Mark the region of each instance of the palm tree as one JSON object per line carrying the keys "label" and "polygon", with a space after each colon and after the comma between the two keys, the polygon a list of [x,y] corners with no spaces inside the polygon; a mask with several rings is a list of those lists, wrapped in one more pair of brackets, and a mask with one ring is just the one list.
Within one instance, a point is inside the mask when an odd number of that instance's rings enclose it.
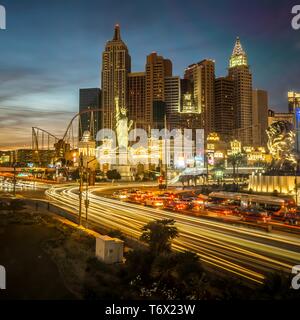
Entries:
{"label": "palm tree", "polygon": [[141,240],[149,245],[150,250],[154,255],[158,255],[162,253],[171,251],[171,241],[178,236],[178,229],[174,226],[175,222],[173,219],[165,219],[159,220],[152,221],[145,225],[142,229],[143,232],[140,238]]}
{"label": "palm tree", "polygon": [[233,170],[233,178],[235,182],[236,174],[238,171],[239,166],[244,159],[245,159],[245,155],[241,153],[235,153],[228,156],[228,162],[232,164]]}

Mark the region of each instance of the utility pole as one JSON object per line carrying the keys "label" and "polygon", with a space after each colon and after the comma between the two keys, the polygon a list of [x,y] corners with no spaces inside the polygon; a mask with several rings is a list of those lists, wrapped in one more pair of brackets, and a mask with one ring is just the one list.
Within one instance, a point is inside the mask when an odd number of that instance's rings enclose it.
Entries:
{"label": "utility pole", "polygon": [[16,165],[14,162],[14,171],[13,186],[13,196],[15,199],[16,195]]}
{"label": "utility pole", "polygon": [[89,201],[88,196],[89,176],[89,170],[88,165],[87,163],[86,174],[86,196],[85,203],[86,215],[85,219],[86,217],[86,226],[87,228],[88,213]]}
{"label": "utility pole", "polygon": [[206,159],[206,174],[207,178],[206,183],[208,186],[209,182],[209,164],[208,157],[208,153],[204,151],[205,156],[204,159],[205,161]]}
{"label": "utility pole", "polygon": [[79,219],[78,223],[80,227],[81,224],[82,208],[82,200],[83,182],[83,156],[81,152],[80,156],[79,165],[79,178],[80,176],[79,185]]}
{"label": "utility pole", "polygon": [[16,195],[16,160],[15,155],[14,153],[13,166],[14,171],[13,186],[13,196],[15,199]]}
{"label": "utility pole", "polygon": [[167,117],[165,112],[164,119],[165,135],[165,143],[164,141],[165,145],[165,189],[169,188],[168,187],[168,165],[167,148]]}
{"label": "utility pole", "polygon": [[89,169],[89,164],[94,161],[98,159],[96,158],[93,159],[87,162],[86,173],[86,196],[85,201],[86,217],[86,227],[88,227],[88,216],[89,200],[89,182],[90,178]]}

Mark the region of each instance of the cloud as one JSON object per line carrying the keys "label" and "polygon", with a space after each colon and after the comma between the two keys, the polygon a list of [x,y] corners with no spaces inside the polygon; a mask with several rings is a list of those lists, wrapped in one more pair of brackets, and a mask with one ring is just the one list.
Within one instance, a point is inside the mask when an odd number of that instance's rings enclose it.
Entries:
{"label": "cloud", "polygon": [[2,150],[10,148],[13,146],[30,146],[31,140],[31,128],[35,126],[44,129],[57,136],[60,137],[64,134],[67,126],[74,114],[73,112],[55,111],[34,110],[29,108],[21,110],[16,107],[11,109],[4,108],[0,108],[0,129],[1,133],[0,138],[0,147]]}

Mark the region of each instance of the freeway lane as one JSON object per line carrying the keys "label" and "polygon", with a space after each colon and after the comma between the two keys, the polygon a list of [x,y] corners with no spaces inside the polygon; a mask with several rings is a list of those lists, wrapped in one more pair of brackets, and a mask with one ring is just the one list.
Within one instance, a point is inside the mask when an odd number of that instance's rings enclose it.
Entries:
{"label": "freeway lane", "polygon": [[[99,187],[91,188],[89,196],[90,201],[89,214],[89,219],[109,228],[116,228],[130,236],[139,237],[141,226],[154,219],[171,218],[175,219],[181,236],[174,241],[174,248],[180,250],[191,250],[196,252],[205,264],[237,275],[243,279],[247,279],[253,282],[262,283],[266,272],[284,270],[289,274],[293,265],[300,264],[300,239],[295,236],[285,236],[242,227],[229,225],[225,223],[206,220],[157,209],[150,208],[97,196],[93,194]],[[78,213],[78,187],[70,186],[56,187],[46,191],[46,194],[60,206]]]}

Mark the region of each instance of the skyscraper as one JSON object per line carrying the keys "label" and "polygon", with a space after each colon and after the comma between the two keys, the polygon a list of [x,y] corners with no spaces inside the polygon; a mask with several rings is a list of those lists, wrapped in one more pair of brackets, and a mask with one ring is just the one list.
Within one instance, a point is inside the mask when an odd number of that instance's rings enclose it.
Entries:
{"label": "skyscraper", "polygon": [[193,99],[195,108],[195,112],[201,114],[199,128],[203,128],[206,136],[210,133],[214,131],[214,107],[215,103],[214,101],[215,61],[207,59],[191,65],[185,70],[184,78],[190,81],[192,85],[193,89]]}
{"label": "skyscraper", "polygon": [[300,152],[300,93],[291,91],[289,92],[288,93],[288,100],[289,112],[293,114],[293,122],[295,130],[296,137],[295,142],[295,148],[298,153]]}
{"label": "skyscraper", "polygon": [[229,66],[229,76],[233,79],[234,83],[234,95],[233,99],[234,103],[234,125],[236,138],[240,140],[244,145],[251,145],[253,141],[252,136],[253,127],[252,104],[252,76],[248,62],[247,56],[241,45],[239,37],[237,39],[230,59]]}
{"label": "skyscraper", "polygon": [[181,127],[180,126],[180,99],[181,101],[180,92],[180,77],[178,76],[175,76],[171,77],[165,77],[165,97],[166,111],[168,128],[172,130],[172,129]]}
{"label": "skyscraper", "polygon": [[234,114],[233,95],[234,83],[232,79],[228,77],[220,77],[215,80],[215,131],[220,135],[222,140],[225,141],[232,139],[233,135],[233,128],[234,128],[233,124]]}
{"label": "skyscraper", "polygon": [[103,128],[114,128],[115,98],[119,97],[119,104],[120,108],[127,106],[127,76],[131,69],[131,59],[126,45],[121,38],[119,25],[115,26],[113,39],[107,42],[102,58],[102,96],[103,118]]}
{"label": "skyscraper", "polygon": [[201,78],[202,80],[201,72],[201,68],[199,64],[198,62],[198,64],[194,64],[190,65],[185,69],[184,78],[184,79],[189,81],[191,85],[192,89],[193,101],[194,99],[195,112],[196,112],[200,114],[203,112],[202,105],[202,97]]}
{"label": "skyscraper", "polygon": [[290,113],[294,113],[295,108],[300,107],[300,92],[295,92],[291,91],[289,92],[288,93],[288,108]]}
{"label": "skyscraper", "polygon": [[162,117],[165,112],[165,77],[172,77],[172,62],[169,60],[157,55],[158,54],[154,52],[147,56],[146,69],[146,102],[145,117],[145,121],[156,126],[157,123],[163,121]]}
{"label": "skyscraper", "polygon": [[[79,94],[79,112],[95,109],[101,109],[101,90],[98,88],[89,88],[87,89],[80,89]],[[97,133],[101,128],[101,111],[90,113],[83,113],[80,117],[79,136],[79,140],[81,140],[84,131],[90,131],[95,138]]]}
{"label": "skyscraper", "polygon": [[187,113],[196,113],[195,102],[194,104],[193,95],[193,87],[192,82],[188,79],[181,79],[180,82],[180,88],[181,92],[180,93],[181,97],[180,108],[180,112]]}
{"label": "skyscraper", "polygon": [[148,125],[145,121],[145,115],[146,93],[146,72],[137,72],[135,73],[129,73],[128,76],[128,118],[134,121],[134,125],[138,128],[143,128],[147,130]]}
{"label": "skyscraper", "polygon": [[252,94],[253,110],[253,145],[256,146],[267,146],[267,136],[266,131],[268,127],[268,95],[267,91],[255,89]]}

